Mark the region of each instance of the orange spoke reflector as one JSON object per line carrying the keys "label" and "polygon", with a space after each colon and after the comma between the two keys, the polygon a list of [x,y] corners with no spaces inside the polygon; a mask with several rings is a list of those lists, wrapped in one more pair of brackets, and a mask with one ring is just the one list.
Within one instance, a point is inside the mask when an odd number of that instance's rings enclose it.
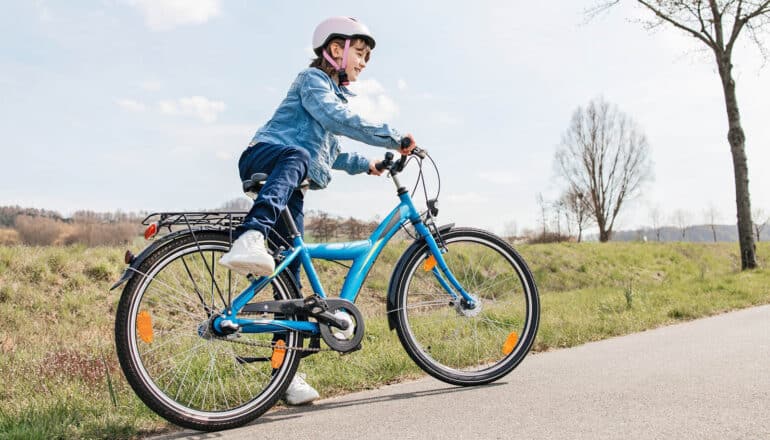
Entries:
{"label": "orange spoke reflector", "polygon": [[280,339],[276,341],[272,356],[271,357],[271,366],[274,370],[280,368],[284,360],[286,352],[285,343],[283,340]]}
{"label": "orange spoke reflector", "polygon": [[437,264],[437,262],[434,256],[430,255],[423,263],[423,270],[427,272],[433,270]]}
{"label": "orange spoke reflector", "polygon": [[137,331],[141,340],[148,344],[153,342],[153,334],[152,321],[151,317],[149,313],[145,311],[141,311],[137,317]]}
{"label": "orange spoke reflector", "polygon": [[503,345],[502,350],[503,354],[507,355],[511,353],[516,345],[518,340],[518,336],[516,332],[511,332],[506,339]]}

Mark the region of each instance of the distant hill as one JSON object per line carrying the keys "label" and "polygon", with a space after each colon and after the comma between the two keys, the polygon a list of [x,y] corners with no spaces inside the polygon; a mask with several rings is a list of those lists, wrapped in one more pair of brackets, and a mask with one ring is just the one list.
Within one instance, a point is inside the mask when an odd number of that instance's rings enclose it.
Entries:
{"label": "distant hill", "polygon": [[[684,240],[682,237],[682,229],[669,226],[660,228],[660,241],[714,242],[714,233],[710,225],[695,225],[686,227]],[[617,231],[613,233],[612,241],[641,241],[646,237],[647,241],[658,241],[658,236],[653,228],[646,228],[644,229],[625,231]],[[738,242],[738,234],[737,225],[715,225],[714,230],[716,234],[716,241],[723,242]],[[761,237],[763,241],[770,239],[770,229],[764,230]]]}

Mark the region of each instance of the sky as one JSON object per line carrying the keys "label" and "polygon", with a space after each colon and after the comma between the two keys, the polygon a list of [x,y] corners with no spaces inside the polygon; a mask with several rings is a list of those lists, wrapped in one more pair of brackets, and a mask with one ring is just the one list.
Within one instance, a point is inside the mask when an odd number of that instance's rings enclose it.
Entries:
{"label": "sky", "polygon": [[[686,211],[692,224],[705,223],[705,210],[714,205],[723,224],[735,223],[734,182],[723,97],[712,57],[693,39],[667,26],[648,32],[635,19],[649,16],[631,1],[589,21],[584,13],[595,1],[529,2],[493,1],[286,2],[233,0],[106,0],[56,2],[12,0],[3,4],[0,31],[0,204],[52,209],[68,215],[77,210],[114,211],[164,211],[214,208],[241,196],[236,160],[257,129],[269,119],[298,72],[310,64],[312,29],[324,18],[335,15],[355,16],[369,27],[378,42],[370,61],[354,88],[358,95],[350,104],[363,115],[414,135],[439,166],[441,182],[439,222],[487,228],[500,233],[538,228],[538,194],[554,200],[563,189],[554,169],[554,154],[576,108],[600,97],[613,104],[635,121],[649,139],[654,177],[624,209],[615,229],[631,229],[651,224],[650,211],[654,206],[669,220],[677,209]],[[746,136],[752,206],[770,212],[770,174],[763,169],[770,161],[770,126],[767,122],[770,97],[770,72],[746,37],[734,55],[738,98]],[[386,215],[397,202],[392,183],[385,178],[335,172],[329,188],[308,194],[304,208],[365,219]],[[342,138],[343,149],[379,159],[385,151]],[[436,172],[426,169],[430,192],[436,192]],[[411,187],[415,174],[410,172],[401,179]]]}

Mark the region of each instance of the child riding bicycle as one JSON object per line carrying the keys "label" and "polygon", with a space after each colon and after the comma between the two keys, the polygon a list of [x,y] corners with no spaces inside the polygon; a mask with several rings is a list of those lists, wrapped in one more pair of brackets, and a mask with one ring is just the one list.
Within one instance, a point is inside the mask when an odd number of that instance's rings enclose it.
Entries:
{"label": "child riding bicycle", "polygon": [[[282,210],[287,206],[299,232],[303,232],[304,190],[300,189],[300,184],[307,179],[311,190],[324,189],[331,180],[330,169],[343,170],[350,174],[368,173],[375,175],[382,174],[377,168],[378,160],[370,160],[354,152],[342,152],[336,135],[342,135],[367,144],[398,150],[403,154],[409,154],[416,145],[410,134],[403,136],[387,124],[370,122],[351,111],[348,105],[348,98],[354,95],[346,88],[349,83],[355,81],[366,66],[375,45],[375,39],[365,25],[350,17],[332,17],[321,22],[313,33],[313,48],[317,57],[308,68],[300,72],[290,87],[288,93],[269,121],[258,130],[239,160],[238,167],[241,180],[249,179],[254,173],[264,173],[269,175],[242,224],[236,229],[231,249],[218,261],[224,266],[240,274],[269,275],[275,270],[274,260],[265,247],[265,238],[273,250],[278,242],[291,242],[288,229],[278,219]],[[287,390],[285,398],[288,404],[304,404],[316,399],[319,394],[297,375]],[[289,267],[299,283],[299,258]],[[403,137],[410,140],[408,148],[400,148]]]}

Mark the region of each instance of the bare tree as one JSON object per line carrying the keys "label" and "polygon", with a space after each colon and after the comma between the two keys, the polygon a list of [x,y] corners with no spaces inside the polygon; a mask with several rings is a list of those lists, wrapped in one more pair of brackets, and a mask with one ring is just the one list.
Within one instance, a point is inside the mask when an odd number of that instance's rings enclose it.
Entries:
{"label": "bare tree", "polygon": [[752,215],[754,222],[754,231],[756,235],[756,240],[757,242],[761,241],[761,233],[764,228],[770,221],[770,216],[766,215],[761,208],[753,209]]}
{"label": "bare tree", "polygon": [[562,236],[561,227],[561,218],[562,214],[565,210],[564,202],[560,200],[555,200],[551,205],[553,209],[554,221],[555,229],[558,236]]}
{"label": "bare tree", "polygon": [[[744,29],[749,33],[749,37],[755,42],[763,56],[767,57],[767,51],[761,40],[762,33],[770,22],[770,0],[636,0],[654,14],[655,18],[645,24],[651,29],[666,23],[691,36],[708,47],[714,55],[723,91],[728,124],[727,138],[730,146],[733,161],[740,249],[742,269],[757,268],[756,253],[752,225],[750,198],[748,183],[748,168],[745,147],[745,136],[740,117],[736,91],[736,84],[733,74],[733,50],[738,39]],[[620,0],[602,1],[593,11],[594,13],[616,5]]]}
{"label": "bare tree", "polygon": [[504,237],[508,238],[508,239],[512,240],[516,238],[518,233],[518,226],[517,222],[512,220],[513,221],[508,221],[504,223],[503,233]]}
{"label": "bare tree", "polygon": [[364,238],[367,232],[365,223],[359,220],[352,217],[350,217],[345,221],[341,225],[343,231],[345,232],[350,239],[360,239]]}
{"label": "bare tree", "polygon": [[537,198],[537,202],[540,208],[541,216],[540,220],[542,228],[542,234],[544,237],[547,233],[547,204],[542,194],[543,193],[538,193]]}
{"label": "bare tree", "polygon": [[339,224],[337,220],[331,217],[328,213],[319,210],[310,220],[305,228],[310,230],[315,238],[321,241],[327,241],[331,238],[337,235]]}
{"label": "bare tree", "polygon": [[716,225],[720,218],[720,214],[716,207],[712,203],[704,212],[704,217],[706,224],[708,224],[712,232],[714,242],[717,242]]}
{"label": "bare tree", "polygon": [[655,233],[656,237],[656,241],[661,242],[661,234],[663,225],[662,224],[662,214],[659,206],[655,205],[650,210],[650,219],[652,223],[652,227]]}
{"label": "bare tree", "polygon": [[615,221],[624,203],[639,194],[642,184],[651,176],[651,162],[649,158],[649,147],[645,136],[631,119],[615,107],[600,98],[591,101],[586,108],[580,107],[573,113],[571,124],[563,136],[560,148],[556,152],[555,161],[558,174],[568,183],[568,190],[588,197],[589,214],[599,227],[599,238],[602,243],[610,239]]}
{"label": "bare tree", "polygon": [[583,194],[572,189],[569,189],[562,195],[561,200],[565,208],[565,215],[567,218],[567,223],[576,225],[577,231],[577,242],[582,242],[582,232],[590,222],[589,211],[590,213],[590,208],[587,203],[588,199]]}
{"label": "bare tree", "polygon": [[677,209],[673,214],[672,221],[677,227],[681,233],[681,241],[685,241],[686,237],[686,232],[690,222],[690,217],[688,213],[682,209]]}

